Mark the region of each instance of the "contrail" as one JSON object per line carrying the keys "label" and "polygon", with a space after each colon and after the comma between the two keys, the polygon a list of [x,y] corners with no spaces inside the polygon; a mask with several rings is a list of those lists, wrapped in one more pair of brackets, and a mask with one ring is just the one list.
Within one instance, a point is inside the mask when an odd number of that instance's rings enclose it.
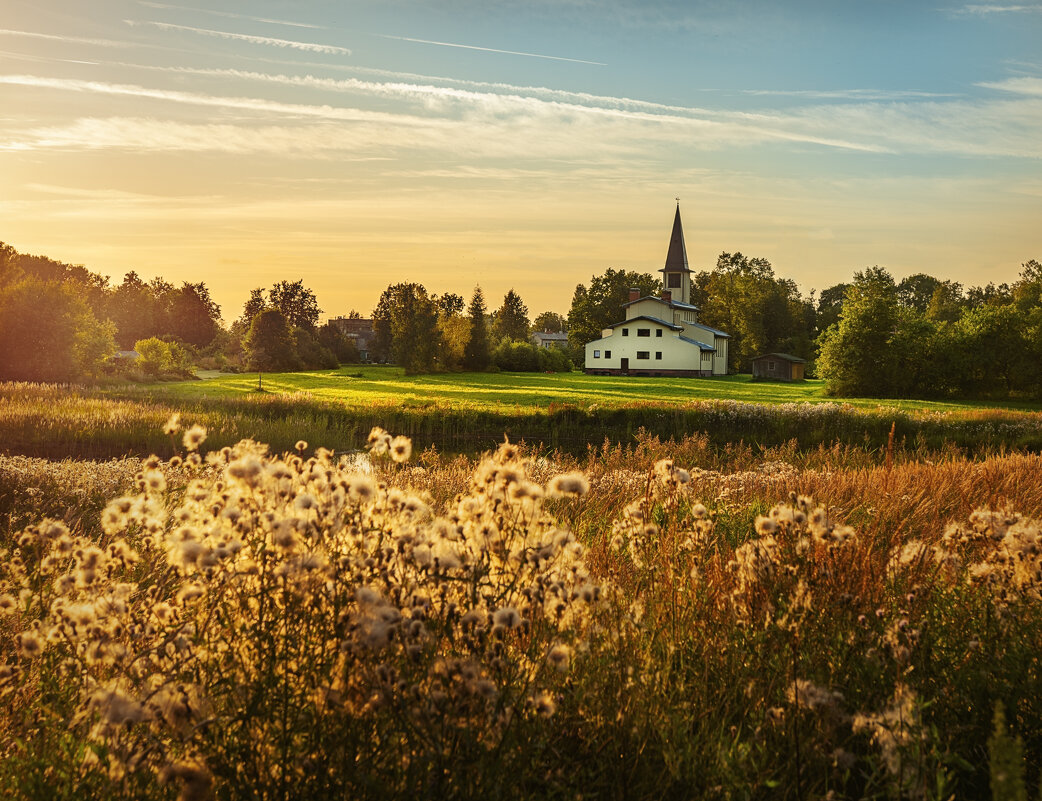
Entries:
{"label": "contrail", "polygon": [[127,24],[132,26],[141,25],[146,25],[168,30],[181,30],[220,38],[236,40],[279,47],[331,54],[351,55],[352,50],[336,46],[244,34],[152,21],[143,21],[123,20]]}
{"label": "contrail", "polygon": [[191,11],[197,13],[203,13],[228,18],[244,19],[258,22],[311,29],[325,29],[324,26],[247,15],[234,13],[155,2],[148,0],[138,0],[139,4],[150,8]]}
{"label": "contrail", "polygon": [[590,61],[586,60],[516,51],[475,46],[400,36],[381,34],[372,34],[378,37],[395,40],[472,50],[537,58],[559,61],[578,63],[600,66],[607,66],[602,62]]}

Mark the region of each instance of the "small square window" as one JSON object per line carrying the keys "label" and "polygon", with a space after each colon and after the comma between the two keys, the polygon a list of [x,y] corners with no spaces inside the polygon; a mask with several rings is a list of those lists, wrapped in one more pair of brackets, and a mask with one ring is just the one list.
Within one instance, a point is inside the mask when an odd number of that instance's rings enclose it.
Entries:
{"label": "small square window", "polygon": [[656,337],[662,338],[661,337],[663,336],[662,331],[662,329],[656,329]]}
{"label": "small square window", "polygon": [[600,351],[595,349],[593,353],[593,357],[596,358],[600,358]]}
{"label": "small square window", "polygon": [[655,355],[656,360],[661,360],[662,358],[662,352],[656,352],[656,357]]}
{"label": "small square window", "polygon": [[607,349],[604,353],[604,358],[609,359],[611,358],[611,351]]}
{"label": "small square window", "polygon": [[646,360],[650,359],[650,352],[646,351],[638,351],[636,357],[639,360]]}
{"label": "small square window", "polygon": [[622,331],[622,335],[624,336],[628,336],[629,334],[629,329],[627,328],[623,328]]}
{"label": "small square window", "polygon": [[667,275],[668,277],[667,284],[669,289],[681,287],[681,273],[668,273]]}

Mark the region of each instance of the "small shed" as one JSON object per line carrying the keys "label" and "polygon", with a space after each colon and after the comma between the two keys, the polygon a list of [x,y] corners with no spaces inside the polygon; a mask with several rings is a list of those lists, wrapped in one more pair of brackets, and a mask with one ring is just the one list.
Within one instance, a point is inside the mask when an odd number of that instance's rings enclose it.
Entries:
{"label": "small shed", "polygon": [[757,357],[752,360],[752,373],[754,378],[768,379],[786,381],[804,380],[804,375],[806,360],[792,355],[781,353],[771,353]]}

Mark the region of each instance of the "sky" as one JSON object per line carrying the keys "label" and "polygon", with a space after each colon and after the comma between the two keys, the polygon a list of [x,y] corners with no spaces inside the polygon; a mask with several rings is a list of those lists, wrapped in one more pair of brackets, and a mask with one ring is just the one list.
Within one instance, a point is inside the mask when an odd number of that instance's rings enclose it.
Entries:
{"label": "sky", "polygon": [[534,315],[546,310],[567,313],[575,286],[610,267],[652,272],[662,268],[678,197],[692,270],[709,269],[724,251],[766,258],[806,293],[849,280],[856,270],[879,264],[899,278],[919,271],[971,285],[1015,280],[1023,263],[1042,252],[1042,3],[969,4],[904,0],[688,0],[342,0],[163,2],[147,0],[4,0],[0,21],[0,239],[19,250],[85,266],[121,282],[124,274],[206,283],[228,322],[238,316],[251,288],[302,278],[328,316],[370,311],[387,285],[408,280],[468,298],[480,284],[492,309],[512,287]]}

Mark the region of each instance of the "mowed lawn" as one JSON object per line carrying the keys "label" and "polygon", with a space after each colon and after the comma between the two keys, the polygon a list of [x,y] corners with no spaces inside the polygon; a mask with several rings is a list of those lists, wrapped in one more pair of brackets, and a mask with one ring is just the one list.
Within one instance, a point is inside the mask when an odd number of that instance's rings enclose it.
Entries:
{"label": "mowed lawn", "polygon": [[[1042,410],[1042,404],[1013,402],[957,402],[871,399],[837,399],[824,396],[824,381],[812,380],[791,384],[776,382],[753,382],[748,374],[708,379],[595,376],[574,372],[567,374],[521,373],[454,373],[406,376],[401,368],[386,366],[346,366],[336,370],[264,374],[261,378],[264,391],[272,393],[302,393],[318,401],[339,402],[351,407],[397,406],[409,408],[455,408],[491,411],[508,409],[529,413],[562,404],[609,407],[641,403],[681,404],[694,401],[727,400],[771,404],[810,402],[839,402],[869,408],[885,406],[906,410],[967,411],[984,408]],[[150,385],[157,395],[187,399],[200,398],[241,397],[257,392],[258,374],[209,374],[202,380]]]}

